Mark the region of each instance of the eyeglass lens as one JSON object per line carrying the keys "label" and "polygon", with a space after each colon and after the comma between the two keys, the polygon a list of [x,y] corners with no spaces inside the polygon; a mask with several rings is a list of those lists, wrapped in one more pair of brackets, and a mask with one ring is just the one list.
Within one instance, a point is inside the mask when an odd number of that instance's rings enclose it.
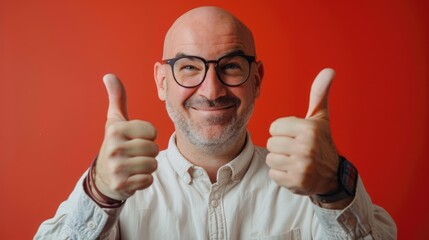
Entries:
{"label": "eyeglass lens", "polygon": [[[221,81],[226,84],[232,86],[239,85],[246,81],[248,77],[249,73],[250,65],[249,61],[245,58],[241,56],[225,56],[219,60],[216,69],[217,74]],[[207,71],[205,62],[201,59],[194,57],[183,57],[176,61],[173,67],[174,75],[178,83],[183,86],[190,87],[196,86],[200,84],[204,79]]]}

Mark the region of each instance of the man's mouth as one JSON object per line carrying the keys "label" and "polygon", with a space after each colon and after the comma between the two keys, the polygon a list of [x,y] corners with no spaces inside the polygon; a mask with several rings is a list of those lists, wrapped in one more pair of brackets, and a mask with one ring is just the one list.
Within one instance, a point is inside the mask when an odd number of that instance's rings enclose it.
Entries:
{"label": "man's mouth", "polygon": [[201,111],[218,111],[225,110],[235,107],[235,105],[227,105],[225,106],[218,106],[210,107],[200,106],[190,107],[193,109]]}
{"label": "man's mouth", "polygon": [[192,98],[188,99],[185,103],[185,107],[190,108],[201,111],[220,111],[225,110],[236,107],[239,103],[241,101],[237,98],[233,97],[221,97],[214,100],[209,100],[203,97],[198,97],[200,98]]}

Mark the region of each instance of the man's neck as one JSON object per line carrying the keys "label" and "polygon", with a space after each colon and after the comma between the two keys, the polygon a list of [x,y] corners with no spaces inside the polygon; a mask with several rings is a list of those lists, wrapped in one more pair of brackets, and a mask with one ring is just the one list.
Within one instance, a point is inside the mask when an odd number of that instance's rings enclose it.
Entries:
{"label": "man's neck", "polygon": [[217,173],[218,169],[232,160],[239,155],[243,148],[246,142],[246,131],[244,131],[237,139],[228,143],[223,143],[222,147],[215,151],[204,149],[199,148],[189,142],[188,139],[176,132],[176,144],[179,150],[184,157],[193,164],[200,167],[204,168],[208,174],[211,181],[213,183],[217,181]]}

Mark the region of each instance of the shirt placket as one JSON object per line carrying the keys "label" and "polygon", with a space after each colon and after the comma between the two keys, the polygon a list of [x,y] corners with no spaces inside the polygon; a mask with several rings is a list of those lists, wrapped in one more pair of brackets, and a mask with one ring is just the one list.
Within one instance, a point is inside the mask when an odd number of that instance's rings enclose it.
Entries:
{"label": "shirt placket", "polygon": [[221,240],[226,239],[227,233],[226,222],[224,210],[223,205],[223,193],[225,188],[225,184],[216,183],[212,185],[210,193],[208,200],[208,207],[209,235],[209,239],[214,240]]}

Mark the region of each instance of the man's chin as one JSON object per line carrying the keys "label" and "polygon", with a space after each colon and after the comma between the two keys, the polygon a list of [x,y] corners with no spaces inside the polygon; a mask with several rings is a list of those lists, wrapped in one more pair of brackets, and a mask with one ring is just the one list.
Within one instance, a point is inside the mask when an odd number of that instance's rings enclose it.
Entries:
{"label": "man's chin", "polygon": [[239,137],[240,133],[234,131],[230,128],[229,128],[222,126],[215,126],[211,128],[201,132],[194,132],[190,134],[193,136],[189,136],[194,144],[198,145],[202,147],[214,147],[214,148],[223,146],[224,147],[229,144],[237,138]]}

